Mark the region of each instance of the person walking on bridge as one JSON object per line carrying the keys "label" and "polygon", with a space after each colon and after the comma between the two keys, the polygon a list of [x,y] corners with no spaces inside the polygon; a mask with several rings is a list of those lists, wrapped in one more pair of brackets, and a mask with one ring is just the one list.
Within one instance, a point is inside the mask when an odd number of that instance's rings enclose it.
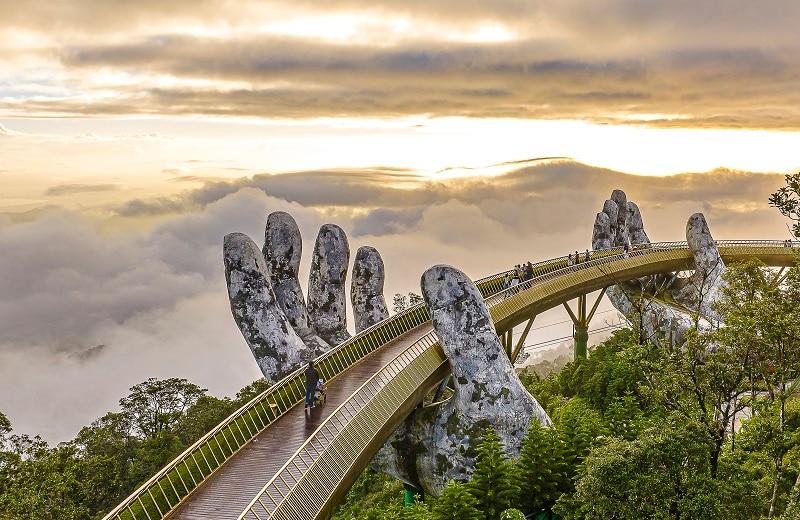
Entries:
{"label": "person walking on bridge", "polygon": [[319,379],[319,374],[312,359],[308,364],[308,367],[305,371],[305,408],[314,407],[316,386]]}

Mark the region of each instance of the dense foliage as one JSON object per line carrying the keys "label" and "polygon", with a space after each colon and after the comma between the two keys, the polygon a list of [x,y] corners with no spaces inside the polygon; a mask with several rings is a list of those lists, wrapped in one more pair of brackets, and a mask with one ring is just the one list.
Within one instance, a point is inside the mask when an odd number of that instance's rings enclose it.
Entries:
{"label": "dense foliage", "polygon": [[[422,497],[411,507],[403,507],[403,484],[385,475],[366,470],[337,511],[335,518],[425,520],[460,518],[498,519],[519,517],[520,513],[574,519],[797,518],[800,507],[800,388],[794,384],[800,365],[800,273],[795,268],[781,276],[756,262],[729,266],[717,311],[725,315],[725,326],[689,332],[687,344],[674,351],[642,341],[633,330],[621,330],[593,350],[588,359],[579,359],[543,378],[528,370],[520,375],[525,385],[546,409],[555,424],[551,429],[532,423],[517,460],[511,460],[498,437],[487,429],[477,448],[477,463],[471,482],[451,482],[440,497]],[[82,429],[74,439],[52,448],[40,438],[14,432],[8,418],[0,412],[0,519],[97,519],[222,419],[269,386],[263,379],[244,388],[233,398],[218,399],[185,379],[150,379],[132,387],[116,412],[110,412]]]}
{"label": "dense foliage", "polygon": [[[800,366],[800,271],[793,269],[781,276],[757,262],[729,266],[717,312],[725,316],[725,326],[690,331],[687,343],[674,351],[642,340],[632,329],[619,330],[592,351],[589,358],[572,361],[559,372],[540,377],[530,370],[520,374],[524,384],[547,410],[555,425],[551,429],[532,423],[517,461],[510,462],[491,432],[487,432],[478,449],[484,454],[470,483],[451,482],[440,498],[430,497],[403,513],[398,499],[383,510],[371,509],[370,518],[473,518],[472,501],[464,498],[467,492],[476,499],[481,519],[514,515],[514,509],[543,518],[590,519],[799,518],[800,506],[800,387],[794,385]],[[335,518],[361,518],[341,507]],[[511,487],[519,489],[515,497],[495,501],[502,492],[506,498]],[[349,499],[352,503],[362,499],[354,489]],[[508,486],[509,474],[516,482]]]}
{"label": "dense foliage", "polygon": [[[567,364],[560,372],[541,377],[532,371],[523,372],[520,379],[553,418],[553,428],[531,424],[518,460],[511,460],[499,438],[488,428],[477,446],[476,465],[471,482],[450,481],[440,497],[421,497],[410,507],[403,507],[403,484],[387,476],[365,469],[333,517],[337,519],[392,520],[518,520],[523,514],[572,520],[719,519],[800,518],[800,385],[795,384],[800,367],[800,271],[795,267],[782,276],[757,262],[728,266],[715,312],[724,317],[724,325],[689,331],[686,344],[675,350],[652,344],[636,327],[619,331],[592,351],[590,357]],[[52,447],[37,436],[13,433],[11,421],[0,411],[0,515],[1,519],[97,520],[173,458],[236,409],[269,387],[262,379],[242,389],[234,399],[217,399],[183,378],[166,380],[150,379],[131,388],[131,393],[120,400],[120,411],[108,413],[80,431],[73,440]],[[800,173],[786,177],[787,186],[772,196],[770,203],[795,222],[793,234],[800,237]],[[418,294],[394,295],[395,313],[421,301]]]}
{"label": "dense foliage", "polygon": [[183,379],[174,378],[161,380],[151,378],[131,388],[130,394],[120,400],[120,411],[108,413],[82,429],[73,440],[51,447],[39,437],[13,433],[12,426],[6,416],[0,413],[0,519],[15,520],[37,518],[49,520],[68,520],[99,519],[151,476],[226,417],[269,386],[265,380],[259,380],[243,388],[234,399],[220,399],[207,395],[205,390]]}

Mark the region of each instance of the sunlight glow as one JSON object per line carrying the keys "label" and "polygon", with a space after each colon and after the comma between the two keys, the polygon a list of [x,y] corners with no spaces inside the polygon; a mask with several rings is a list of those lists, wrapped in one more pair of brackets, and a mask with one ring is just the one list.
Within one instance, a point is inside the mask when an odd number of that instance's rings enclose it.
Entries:
{"label": "sunlight glow", "polygon": [[351,40],[360,32],[360,28],[365,22],[365,17],[353,14],[337,14],[331,15],[297,18],[285,21],[267,24],[260,27],[261,31],[268,33],[291,36],[316,38],[328,40]]}
{"label": "sunlight glow", "polygon": [[482,26],[470,33],[464,33],[462,41],[486,43],[512,41],[515,37],[511,32],[502,26],[494,25],[489,26]]}

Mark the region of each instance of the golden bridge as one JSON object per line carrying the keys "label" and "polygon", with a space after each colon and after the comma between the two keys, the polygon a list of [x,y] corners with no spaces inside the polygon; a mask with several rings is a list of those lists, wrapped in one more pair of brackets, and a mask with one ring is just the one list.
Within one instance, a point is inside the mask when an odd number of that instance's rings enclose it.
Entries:
{"label": "golden bridge", "polygon": [[[332,349],[316,360],[320,375],[328,381],[327,404],[305,411],[303,369],[294,372],[242,407],[167,465],[106,516],[104,520],[205,520],[326,519],[389,436],[422,400],[424,396],[450,374],[448,361],[432,328],[426,307],[418,305],[388,318]],[[585,332],[602,294],[588,311],[586,295],[617,283],[655,274],[693,269],[694,261],[686,242],[651,243],[629,254],[617,249],[590,252],[588,261],[569,266],[566,256],[534,264],[534,278],[507,289],[502,288],[505,271],[476,282],[489,308],[499,337],[512,361],[520,351],[537,313],[564,304],[575,324],[576,340]],[[786,241],[717,241],[719,252],[726,264],[758,257],[766,265],[785,268],[794,265],[796,248]],[[517,343],[513,343],[513,329],[525,324]],[[578,298],[576,313],[566,302]]]}

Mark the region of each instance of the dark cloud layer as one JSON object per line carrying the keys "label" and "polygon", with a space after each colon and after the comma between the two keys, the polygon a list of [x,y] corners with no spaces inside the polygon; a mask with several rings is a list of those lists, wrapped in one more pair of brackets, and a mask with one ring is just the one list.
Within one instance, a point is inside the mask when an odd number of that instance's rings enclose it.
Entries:
{"label": "dark cloud layer", "polygon": [[[572,118],[611,122],[637,122],[637,113],[678,114],[680,119],[648,119],[649,125],[785,128],[800,128],[800,112],[795,79],[800,72],[800,55],[785,50],[754,47],[722,48],[717,47],[660,49],[649,54],[633,53],[621,56],[568,56],[566,49],[553,51],[536,40],[489,45],[425,42],[387,49],[276,38],[221,42],[172,34],[122,46],[91,46],[70,49],[62,56],[67,66],[83,68],[109,67],[123,69],[140,68],[190,79],[199,76],[224,81],[247,81],[251,88],[216,89],[183,87],[165,88],[137,88],[121,94],[127,105],[115,101],[83,106],[64,104],[65,111],[90,111],[110,114],[130,112],[130,106],[178,115],[201,112],[212,115],[306,118],[320,116],[378,116],[416,114],[481,117]],[[52,103],[32,103],[31,109],[50,110]]]}
{"label": "dark cloud layer", "polygon": [[[95,89],[105,94],[87,102],[87,95],[45,96],[10,96],[0,107],[12,112],[97,115],[161,114],[296,118],[428,114],[437,116],[510,117],[536,119],[570,118],[617,124],[644,123],[657,126],[800,129],[800,41],[795,37],[800,8],[793,0],[709,2],[666,2],[631,0],[536,2],[510,0],[493,2],[366,2],[359,0],[322,5],[317,2],[240,2],[234,10],[227,2],[115,2],[113,9],[94,0],[69,2],[17,2],[5,9],[2,27],[25,28],[35,33],[57,35],[58,44],[41,52],[59,58],[62,69],[75,76],[69,87],[81,84],[80,77],[98,71],[135,78],[139,75],[175,77],[174,85],[141,80],[83,87],[90,100]],[[366,38],[326,40],[322,37],[290,36],[252,30],[255,21],[279,21],[287,12],[302,16],[356,13],[365,19],[359,33]],[[436,37],[447,30],[466,33],[489,24],[499,24],[515,35],[507,41],[479,42],[463,37]],[[413,25],[441,27],[420,34],[392,33],[375,20],[389,20],[407,18]],[[182,28],[189,27],[227,27],[231,32],[187,33]],[[378,23],[373,35],[367,27]],[[114,37],[89,37],[108,33]]]}
{"label": "dark cloud layer", "polygon": [[[151,377],[184,377],[227,396],[257,377],[257,368],[229,313],[220,249],[224,234],[239,230],[261,243],[266,215],[275,210],[289,211],[298,220],[306,252],[300,271],[304,281],[316,231],[324,222],[336,222],[349,233],[351,250],[369,244],[380,250],[387,269],[386,293],[417,291],[420,273],[437,262],[455,265],[477,279],[524,260],[542,260],[587,247],[594,218],[613,188],[622,188],[639,204],[649,236],[655,241],[682,240],[687,216],[704,210],[715,238],[785,238],[784,220],[765,201],[783,182],[783,176],[725,170],[659,178],[633,176],[565,161],[520,168],[499,176],[425,181],[401,171],[378,169],[298,172],[208,183],[172,199],[132,201],[116,211],[122,216],[166,214],[154,228],[133,234],[105,235],[80,215],[50,207],[18,224],[0,217],[0,391],[0,407],[20,432],[41,433],[50,440],[64,440],[76,434],[78,428],[112,408],[130,386]],[[303,185],[317,185],[317,190],[304,190]]]}
{"label": "dark cloud layer", "polygon": [[44,192],[44,195],[49,196],[71,195],[81,193],[90,193],[114,191],[121,189],[123,187],[118,184],[61,184],[47,188]]}
{"label": "dark cloud layer", "polygon": [[[427,209],[454,201],[480,210],[481,214],[521,236],[534,226],[539,234],[553,234],[576,228],[576,223],[592,222],[598,209],[596,201],[618,187],[625,187],[643,207],[660,208],[692,204],[711,215],[733,215],[760,220],[775,212],[766,205],[767,198],[783,181],[780,175],[722,169],[703,173],[688,173],[663,177],[654,177],[631,175],[563,160],[519,168],[497,176],[426,180],[404,173],[379,169],[314,171],[247,177],[229,181],[212,181],[175,198],[130,201],[116,211],[125,217],[174,213],[200,209],[242,189],[253,188],[269,196],[352,218],[353,231],[359,235],[399,234],[417,229]],[[565,207],[571,217],[564,218]]]}

